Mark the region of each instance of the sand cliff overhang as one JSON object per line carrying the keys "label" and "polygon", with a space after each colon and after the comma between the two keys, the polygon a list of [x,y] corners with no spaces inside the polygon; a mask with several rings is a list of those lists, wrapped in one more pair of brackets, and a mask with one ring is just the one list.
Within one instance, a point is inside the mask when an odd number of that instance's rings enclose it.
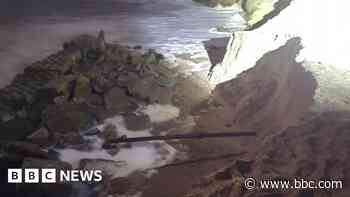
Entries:
{"label": "sand cliff overhang", "polygon": [[[327,196],[348,197],[350,192],[347,186],[350,175],[349,170],[349,149],[350,79],[350,64],[346,54],[350,41],[349,37],[350,29],[345,24],[349,14],[347,10],[349,3],[344,0],[337,1],[337,4],[326,0],[316,1],[293,0],[290,4],[278,14],[259,27],[249,31],[235,32],[230,41],[223,63],[214,70],[213,77],[218,83],[214,91],[214,97],[221,107],[217,111],[225,116],[223,125],[228,125],[236,129],[259,129],[259,134],[254,143],[248,142],[239,142],[240,148],[249,152],[244,159],[250,170],[242,172],[239,168],[243,161],[238,161],[211,176],[206,177],[200,186],[190,193],[186,197],[249,196],[261,197],[266,196],[299,196]],[[259,180],[266,179],[288,180],[292,178],[342,180],[345,185],[343,189],[325,190],[265,191],[257,190],[249,192],[244,189],[243,183],[239,181],[241,177],[253,177]]]}
{"label": "sand cliff overhang", "polygon": [[[314,109],[321,111],[332,109],[349,109],[349,95],[345,92],[350,92],[348,89],[349,85],[349,71],[350,69],[346,52],[348,44],[350,40],[348,36],[350,32],[350,28],[346,28],[347,13],[346,8],[349,3],[343,0],[335,4],[328,1],[310,1],[292,0],[294,1],[281,0],[275,4],[275,10],[266,15],[264,20],[260,20],[258,28],[239,32],[234,32],[228,45],[224,59],[221,65],[216,66],[212,80],[218,83],[229,80],[236,77],[240,73],[250,68],[254,67],[258,59],[268,52],[278,48],[286,43],[286,41],[294,37],[300,37],[303,48],[295,59],[302,64],[305,69],[311,72],[317,81],[318,87],[314,98],[315,102]],[[275,15],[272,19],[268,17]]]}

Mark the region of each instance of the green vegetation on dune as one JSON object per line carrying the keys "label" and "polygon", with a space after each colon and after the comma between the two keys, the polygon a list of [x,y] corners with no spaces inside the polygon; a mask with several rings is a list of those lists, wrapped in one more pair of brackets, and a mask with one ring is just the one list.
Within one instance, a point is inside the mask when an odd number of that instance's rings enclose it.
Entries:
{"label": "green vegetation on dune", "polygon": [[243,11],[243,16],[249,24],[250,29],[254,29],[259,27],[264,24],[270,19],[279,14],[279,12],[289,5],[292,0],[278,0],[280,1],[272,0],[192,0],[194,1],[208,6],[213,7],[220,5],[226,7],[231,6],[235,4],[239,6]]}

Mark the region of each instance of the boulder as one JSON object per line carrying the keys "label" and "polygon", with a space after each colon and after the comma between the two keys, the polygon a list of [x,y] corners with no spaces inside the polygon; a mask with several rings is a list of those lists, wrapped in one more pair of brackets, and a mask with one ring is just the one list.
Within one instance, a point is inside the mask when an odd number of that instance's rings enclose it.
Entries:
{"label": "boulder", "polygon": [[132,48],[136,50],[141,50],[142,48],[142,46],[140,45],[136,45]]}
{"label": "boulder", "polygon": [[97,39],[97,50],[99,50],[101,52],[105,52],[106,50],[105,34],[106,33],[103,30],[99,31],[99,33]]}
{"label": "boulder", "polygon": [[152,125],[151,124],[150,118],[146,115],[142,114],[129,113],[124,116],[124,119],[126,126],[127,129],[136,131],[139,130],[143,130],[151,128]]}
{"label": "boulder", "polygon": [[[28,106],[27,112],[28,114],[27,118],[33,122],[34,123],[35,122],[38,124],[42,121],[42,112],[46,109],[48,105],[53,104],[55,103],[55,99],[59,96],[55,88],[44,88],[40,90],[39,89],[37,93],[36,94],[35,102]],[[63,96],[58,100],[63,103],[67,101],[67,98]],[[40,125],[36,125],[37,129]]]}
{"label": "boulder", "polygon": [[10,112],[6,110],[0,110],[0,122],[6,122],[15,118],[15,116],[14,112]]}
{"label": "boulder", "polygon": [[[108,124],[104,127],[103,132],[100,133],[100,137],[104,139],[105,141],[109,141],[115,139],[119,137],[118,135],[116,126],[111,124]],[[103,143],[103,148],[107,150],[107,152],[111,155],[116,155],[120,150],[120,146],[117,144],[111,144],[105,143],[104,145]]]}
{"label": "boulder", "polygon": [[90,79],[82,75],[78,77],[75,82],[74,93],[74,100],[79,103],[84,103],[88,98],[91,95],[92,91],[90,83]]}
{"label": "boulder", "polygon": [[151,96],[150,94],[149,101],[152,103],[157,103],[162,104],[164,105],[173,103],[172,102],[172,100],[174,93],[175,92],[171,89],[159,86],[157,86],[154,90],[153,94]]}
{"label": "boulder", "polygon": [[83,138],[80,134],[81,133],[70,132],[72,133],[53,133],[52,135],[52,139],[53,143],[59,146],[60,147],[70,147],[78,145],[84,144],[85,142]]}
{"label": "boulder", "polygon": [[72,96],[74,86],[74,76],[72,75],[66,75],[68,76],[61,77],[57,79],[56,79],[49,84],[51,86],[53,86],[58,94],[61,95],[67,99]]}
{"label": "boulder", "polygon": [[27,140],[28,140],[36,144],[43,145],[48,144],[49,137],[49,133],[47,129],[44,127],[43,127],[39,129],[28,136],[27,135]]}
{"label": "boulder", "polygon": [[119,86],[127,88],[128,87],[132,87],[136,82],[136,81],[140,80],[140,78],[136,73],[132,72],[126,72],[122,74],[118,77],[118,84]]}
{"label": "boulder", "polygon": [[103,106],[104,102],[103,98],[99,95],[95,94],[91,94],[88,98],[87,100],[87,104],[92,107],[97,106]]}
{"label": "boulder", "polygon": [[104,77],[100,75],[97,75],[95,79],[92,80],[92,87],[94,92],[100,94],[104,93],[108,87],[109,83],[108,79],[107,79]]}
{"label": "boulder", "polygon": [[21,140],[25,139],[26,136],[35,130],[36,124],[31,121],[26,119],[20,118],[16,118],[9,120],[6,122],[0,123],[0,139],[5,140]]}
{"label": "boulder", "polygon": [[208,54],[210,62],[211,62],[212,68],[216,65],[222,62],[224,58],[226,51],[226,49],[230,39],[229,37],[225,37],[223,38],[213,38],[207,41],[205,41],[203,42],[206,50]]}
{"label": "boulder", "polygon": [[149,76],[138,80],[133,83],[128,84],[128,90],[131,95],[138,97],[147,101],[151,103],[156,103],[167,104],[171,103],[171,101],[173,94],[172,90],[168,88],[164,87],[161,86],[156,78],[152,76]]}
{"label": "boulder", "polygon": [[111,124],[107,124],[103,129],[103,132],[101,134],[102,137],[107,141],[114,139],[116,139],[118,136],[117,130],[116,126]]}
{"label": "boulder", "polygon": [[128,62],[129,68],[132,67],[136,67],[137,65],[141,65],[145,63],[145,59],[142,53],[141,53],[137,51],[130,51],[128,59]]}
{"label": "boulder", "polygon": [[164,59],[163,55],[158,53],[154,50],[153,49],[149,49],[148,52],[143,55],[144,59],[144,64],[147,65],[154,65],[159,64],[162,59]]}
{"label": "boulder", "polygon": [[126,110],[132,106],[131,102],[128,100],[130,99],[126,94],[125,90],[121,88],[117,87],[114,87],[108,91],[105,95],[104,97],[106,108],[109,109],[113,110],[120,111]]}
{"label": "boulder", "polygon": [[48,152],[42,150],[38,145],[26,142],[18,141],[14,142],[11,142],[5,145],[5,149],[6,153],[13,154],[17,155],[21,157],[31,157],[44,158],[48,158]]}
{"label": "boulder", "polygon": [[43,122],[46,124],[49,131],[52,132],[62,133],[77,132],[91,128],[95,124],[95,120],[94,115],[87,111],[86,106],[83,105],[66,104],[62,105],[50,105],[43,114]]}

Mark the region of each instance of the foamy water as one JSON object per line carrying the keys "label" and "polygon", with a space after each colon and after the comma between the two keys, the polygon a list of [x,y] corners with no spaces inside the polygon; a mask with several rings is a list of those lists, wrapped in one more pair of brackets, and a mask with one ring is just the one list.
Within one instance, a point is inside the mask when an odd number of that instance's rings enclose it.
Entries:
{"label": "foamy water", "polygon": [[[148,142],[132,143],[132,147],[121,147],[120,151],[116,155],[112,155],[102,148],[104,140],[97,136],[92,136],[84,138],[88,141],[92,149],[91,151],[85,151],[69,148],[58,150],[60,156],[60,160],[65,161],[73,165],[74,168],[77,168],[81,159],[99,159],[115,161],[115,165],[107,165],[93,166],[97,169],[102,169],[110,173],[112,172],[111,176],[116,177],[122,177],[127,176],[136,171],[141,171],[164,165],[172,161],[176,154],[176,150],[171,146],[164,142]],[[119,136],[125,135],[128,137],[138,137],[151,136],[150,129],[138,131],[132,131],[127,129],[123,117],[119,115],[105,120],[103,124],[96,127],[103,131],[104,127],[111,124],[116,126],[116,131]],[[150,105],[145,108],[149,115],[151,120],[155,120],[155,122],[159,122],[168,121],[177,117],[178,115],[178,109],[172,106],[166,105],[167,106],[157,105]],[[152,110],[152,114],[148,112]],[[158,111],[158,114],[154,113]]]}
{"label": "foamy water", "polygon": [[138,110],[142,113],[146,114],[150,117],[151,121],[152,122],[157,123],[164,122],[177,118],[179,115],[180,111],[178,108],[171,105],[165,105],[155,104],[151,104],[153,105],[148,105]]}

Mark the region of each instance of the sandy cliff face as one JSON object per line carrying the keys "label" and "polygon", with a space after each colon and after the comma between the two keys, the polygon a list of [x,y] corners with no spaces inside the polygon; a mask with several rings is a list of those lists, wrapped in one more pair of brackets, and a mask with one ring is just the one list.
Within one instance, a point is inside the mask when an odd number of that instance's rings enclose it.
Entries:
{"label": "sandy cliff face", "polygon": [[[348,101],[349,95],[341,90],[347,90],[349,82],[349,64],[346,52],[350,40],[348,36],[350,30],[346,25],[346,18],[347,13],[346,8],[348,2],[342,1],[337,4],[333,4],[328,1],[323,1],[318,4],[311,1],[306,2],[298,0],[293,0],[288,7],[282,10],[278,15],[269,20],[257,29],[238,32],[235,32],[227,48],[225,56],[221,66],[217,66],[212,79],[217,82],[221,82],[235,78],[238,74],[255,66],[257,61],[265,54],[278,48],[283,45],[291,38],[296,37],[300,37],[303,48],[296,57],[296,61],[301,63],[306,70],[310,71],[317,81],[318,85],[314,98],[315,100],[314,110],[318,111],[346,109],[349,109]],[[281,5],[280,9],[289,4],[287,1],[282,1]]]}
{"label": "sandy cliff face", "polygon": [[[250,31],[235,32],[227,49],[223,64],[222,71],[226,71],[226,78],[222,77],[225,72],[217,73],[217,79],[224,81],[218,85],[214,91],[214,97],[222,106],[226,124],[230,124],[233,128],[256,129],[259,133],[255,143],[248,143],[240,148],[250,151],[249,162],[249,170],[241,171],[237,163],[224,169],[225,178],[221,176],[224,172],[218,172],[208,178],[193,192],[188,196],[252,196],[256,197],[265,196],[282,196],[295,197],[299,196],[336,197],[349,196],[350,166],[348,162],[350,153],[349,146],[350,135],[349,130],[350,91],[348,90],[349,78],[349,61],[345,52],[350,43],[349,37],[344,35],[350,32],[345,25],[347,1],[341,1],[336,5],[328,1],[311,1],[293,0],[289,6],[258,28]],[[309,190],[305,192],[300,190],[288,191],[246,191],[241,183],[236,184],[235,178],[240,176],[270,179],[282,178],[287,179],[301,178],[311,180],[343,180],[343,189],[323,190]]]}
{"label": "sandy cliff face", "polygon": [[227,110],[232,114],[229,120],[231,124],[237,125],[240,128],[257,128],[265,130],[274,130],[283,129],[298,122],[312,104],[317,84],[315,79],[310,72],[306,71],[301,64],[294,60],[301,48],[300,39],[295,38],[290,40],[283,46],[275,50],[264,55],[257,63],[255,67],[240,74],[236,78],[218,85],[214,91],[214,97],[226,106],[228,106]]}

